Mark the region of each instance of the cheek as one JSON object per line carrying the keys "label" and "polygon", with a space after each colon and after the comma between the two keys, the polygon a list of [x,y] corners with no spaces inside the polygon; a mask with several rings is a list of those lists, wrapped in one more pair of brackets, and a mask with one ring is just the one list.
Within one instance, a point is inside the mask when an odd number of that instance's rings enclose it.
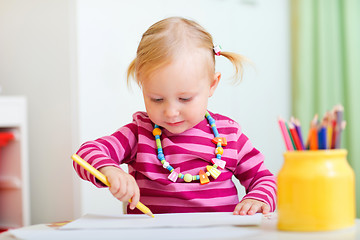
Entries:
{"label": "cheek", "polygon": [[201,119],[204,117],[207,110],[207,102],[208,104],[207,98],[204,98],[200,100],[193,103],[192,103],[191,107],[188,107],[187,110],[187,115],[190,117],[197,119]]}
{"label": "cheek", "polygon": [[157,119],[159,114],[158,115],[159,109],[159,107],[156,107],[153,102],[149,101],[150,102],[145,102],[145,105],[146,111],[150,119],[154,122],[156,122]]}

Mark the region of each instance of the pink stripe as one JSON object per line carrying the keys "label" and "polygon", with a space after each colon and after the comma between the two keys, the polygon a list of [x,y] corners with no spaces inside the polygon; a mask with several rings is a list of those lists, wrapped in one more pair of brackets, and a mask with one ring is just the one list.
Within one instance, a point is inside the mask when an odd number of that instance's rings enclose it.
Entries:
{"label": "pink stripe", "polygon": [[268,197],[271,202],[270,201],[270,206],[271,208],[276,205],[276,200],[275,196],[273,192],[268,190],[269,189],[263,188],[259,188],[261,192],[262,189],[262,193],[265,193]]}
{"label": "pink stripe", "polygon": [[259,155],[256,155],[246,161],[241,161],[240,167],[241,167],[236,173],[236,174],[240,174],[243,173],[244,170],[247,169],[251,168],[256,164],[263,162],[263,156],[261,154],[257,154]]}
{"label": "pink stripe", "polygon": [[268,203],[270,207],[274,206],[274,200],[272,196],[268,194],[267,193],[268,192],[263,189],[264,190],[255,189],[257,190],[254,190],[250,193],[255,196],[255,194],[262,195],[266,195],[263,193],[266,193],[266,194],[268,197],[267,196]]}
{"label": "pink stripe", "polygon": [[154,135],[151,139],[147,137],[143,136],[139,136],[140,141],[138,142],[144,145],[146,145],[150,147],[154,148],[156,147],[156,143],[154,137]]}
{"label": "pink stripe", "polygon": [[250,152],[254,149],[250,141],[248,141],[245,143],[244,144],[242,148],[238,154],[238,159],[242,159]]}
{"label": "pink stripe", "polygon": [[262,171],[267,171],[267,167],[266,169],[262,161],[260,162],[256,161],[255,160],[253,164],[254,166],[246,168],[241,168],[239,174],[237,171],[236,174],[237,176],[241,176],[242,179],[252,179],[252,177],[256,175],[256,176],[260,177],[264,175],[262,174],[258,174]]}
{"label": "pink stripe", "polygon": [[[120,162],[120,159],[124,159],[131,151],[129,147],[127,151],[126,152],[124,148],[120,143],[119,140],[113,136],[108,137],[104,138],[112,147],[115,151],[113,158],[115,161],[115,158],[117,162]],[[115,157],[116,155],[116,159]],[[130,145],[130,142],[129,143]],[[127,152],[127,155],[126,153]]]}
{"label": "pink stripe", "polygon": [[265,171],[266,175],[264,174],[262,174],[261,178],[258,178],[255,182],[254,180],[254,185],[262,184],[260,185],[262,185],[266,183],[270,185],[270,186],[274,186],[276,189],[276,184],[275,177],[272,175],[268,175],[272,173],[269,173],[271,172]]}

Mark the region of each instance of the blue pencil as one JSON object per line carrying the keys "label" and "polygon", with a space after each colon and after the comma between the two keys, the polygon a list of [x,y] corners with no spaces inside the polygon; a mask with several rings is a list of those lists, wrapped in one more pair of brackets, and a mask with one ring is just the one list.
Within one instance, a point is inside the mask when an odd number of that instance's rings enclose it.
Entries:
{"label": "blue pencil", "polygon": [[325,126],[321,126],[320,130],[318,132],[318,149],[327,149],[327,130]]}

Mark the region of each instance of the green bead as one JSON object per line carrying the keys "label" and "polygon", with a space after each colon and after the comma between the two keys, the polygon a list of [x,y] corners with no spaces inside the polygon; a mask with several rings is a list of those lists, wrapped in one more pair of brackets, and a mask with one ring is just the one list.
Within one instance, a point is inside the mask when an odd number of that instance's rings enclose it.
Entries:
{"label": "green bead", "polygon": [[160,139],[156,139],[156,142],[157,148],[162,148],[161,144],[161,140]]}
{"label": "green bead", "polygon": [[190,182],[194,179],[193,178],[191,174],[185,174],[184,177],[184,181],[186,182]]}

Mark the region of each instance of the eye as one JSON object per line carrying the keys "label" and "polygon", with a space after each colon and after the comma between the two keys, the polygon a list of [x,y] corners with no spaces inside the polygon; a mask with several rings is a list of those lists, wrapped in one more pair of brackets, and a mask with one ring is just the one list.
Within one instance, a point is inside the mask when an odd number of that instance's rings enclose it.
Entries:
{"label": "eye", "polygon": [[190,97],[188,98],[179,98],[180,101],[184,102],[188,102],[192,100],[192,98]]}
{"label": "eye", "polygon": [[151,98],[151,102],[152,101],[156,103],[159,103],[163,101],[163,98]]}

